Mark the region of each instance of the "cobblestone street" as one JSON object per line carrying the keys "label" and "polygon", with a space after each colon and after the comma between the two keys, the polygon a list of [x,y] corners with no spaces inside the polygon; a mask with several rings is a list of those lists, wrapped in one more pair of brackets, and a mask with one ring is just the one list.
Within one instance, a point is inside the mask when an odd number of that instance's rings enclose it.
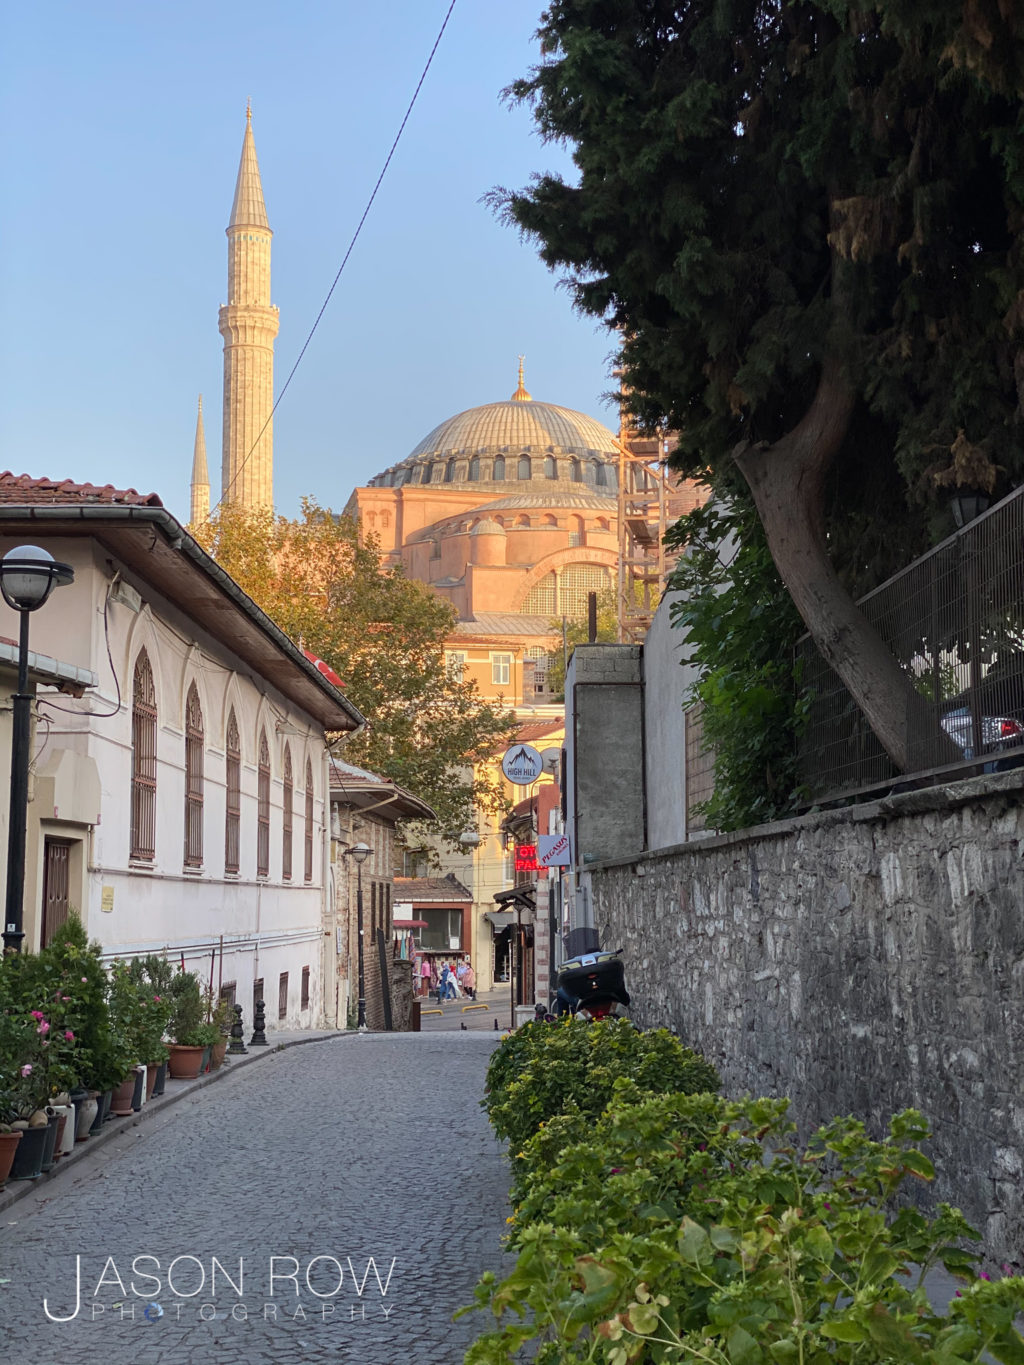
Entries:
{"label": "cobblestone street", "polygon": [[4,1358],[49,1365],[98,1360],[111,1365],[268,1365],[280,1362],[352,1361],[365,1365],[455,1365],[478,1328],[473,1316],[451,1323],[453,1310],[469,1302],[480,1271],[500,1266],[507,1181],[500,1150],[479,1107],[485,1068],[497,1034],[455,1031],[432,1035],[372,1034],[289,1047],[182,1099],[0,1213],[0,1341]]}

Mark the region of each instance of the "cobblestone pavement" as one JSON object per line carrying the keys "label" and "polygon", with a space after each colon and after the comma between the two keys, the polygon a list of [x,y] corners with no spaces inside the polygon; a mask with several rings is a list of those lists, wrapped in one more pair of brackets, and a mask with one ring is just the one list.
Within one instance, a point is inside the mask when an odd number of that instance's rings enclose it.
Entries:
{"label": "cobblestone pavement", "polygon": [[508,1182],[500,1150],[479,1107],[484,1072],[496,1035],[459,1030],[438,1035],[370,1034],[288,1048],[185,1098],[148,1123],[131,1129],[0,1214],[0,1357],[45,1365],[101,1360],[104,1365],[243,1365],[347,1361],[367,1365],[456,1365],[477,1330],[476,1314],[452,1323],[452,1311],[469,1302],[480,1271],[500,1267]]}
{"label": "cobblestone pavement", "polygon": [[[453,1001],[447,1000],[439,1004],[434,996],[421,999],[421,1030],[425,1033],[452,1031],[461,1031],[463,1023],[467,1030],[493,1032],[496,1039],[501,1032],[508,1031],[512,1014],[510,1002],[509,987],[505,987],[487,992],[479,992],[476,999],[471,1000],[464,997]],[[498,1030],[494,1029],[494,1020],[498,1020]]]}

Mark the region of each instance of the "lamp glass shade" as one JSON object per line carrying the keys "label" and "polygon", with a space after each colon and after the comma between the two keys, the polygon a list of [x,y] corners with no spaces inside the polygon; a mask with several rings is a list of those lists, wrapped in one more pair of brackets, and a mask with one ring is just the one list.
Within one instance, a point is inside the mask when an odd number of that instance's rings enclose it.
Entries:
{"label": "lamp glass shade", "polygon": [[348,850],[349,855],[359,864],[363,863],[372,850],[365,843],[359,842]]}
{"label": "lamp glass shade", "polygon": [[459,844],[466,848],[474,848],[478,846],[480,842],[480,835],[474,830],[468,830],[459,835]]}
{"label": "lamp glass shade", "polygon": [[17,547],[9,551],[0,562],[0,590],[9,605],[18,611],[32,611],[42,606],[48,598],[54,586],[62,586],[73,581],[73,571],[69,566],[57,563],[45,549],[32,545]]}

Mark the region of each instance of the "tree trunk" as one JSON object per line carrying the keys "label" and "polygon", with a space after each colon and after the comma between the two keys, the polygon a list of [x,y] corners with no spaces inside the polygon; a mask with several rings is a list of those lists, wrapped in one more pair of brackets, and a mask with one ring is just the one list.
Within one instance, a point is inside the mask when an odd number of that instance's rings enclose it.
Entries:
{"label": "tree trunk", "polygon": [[[798,426],[772,446],[738,448],[735,459],[751,490],[775,564],[820,653],[846,685],[884,749],[901,772],[916,768],[911,735],[935,734],[935,722],[928,703],[916,692],[906,672],[842,586],[827,554],[823,515],[825,474],[847,434],[855,397],[838,360],[825,360],[814,401]],[[963,757],[958,749],[940,732],[949,762]]]}

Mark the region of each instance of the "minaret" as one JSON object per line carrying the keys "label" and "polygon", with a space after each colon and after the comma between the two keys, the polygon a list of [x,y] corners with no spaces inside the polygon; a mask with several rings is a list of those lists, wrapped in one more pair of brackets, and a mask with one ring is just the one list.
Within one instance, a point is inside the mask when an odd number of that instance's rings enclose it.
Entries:
{"label": "minaret", "polygon": [[198,409],[191,482],[190,524],[197,527],[209,520],[210,511],[210,489],[203,420],[202,397],[200,394],[198,402]]}
{"label": "minaret", "polygon": [[224,339],[223,442],[222,453],[222,502],[254,509],[273,507],[273,451],[271,414],[273,407],[273,343],[279,327],[278,309],[270,304],[270,258],[272,233],[268,225],[252,131],[251,107],[247,107],[245,134],[228,231],[228,301],[219,311],[219,329]]}

